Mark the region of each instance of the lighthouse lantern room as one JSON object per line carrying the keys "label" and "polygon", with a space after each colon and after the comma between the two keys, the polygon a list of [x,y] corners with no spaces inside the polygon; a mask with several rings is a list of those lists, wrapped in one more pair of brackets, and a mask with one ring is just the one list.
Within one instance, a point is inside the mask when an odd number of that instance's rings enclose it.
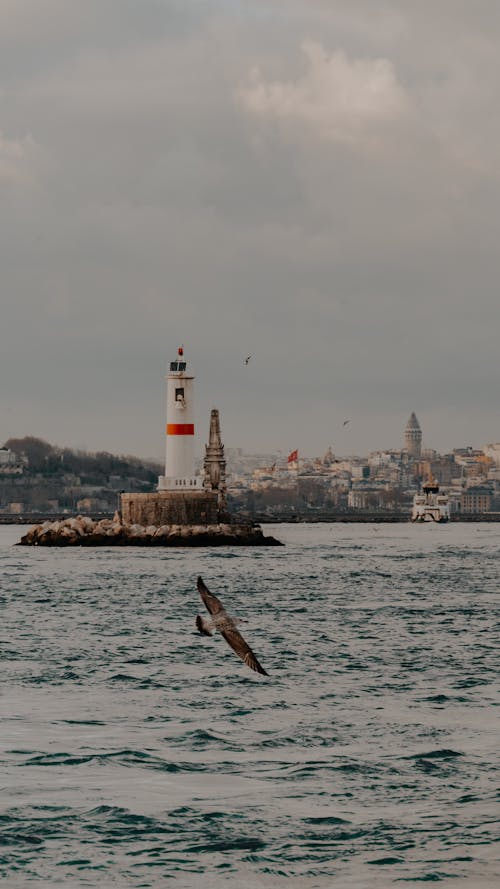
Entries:
{"label": "lighthouse lantern room", "polygon": [[187,369],[187,363],[184,357],[184,349],[180,346],[176,360],[171,361],[167,378],[166,429],[166,451],[165,476],[159,476],[158,491],[179,491],[198,490],[203,487],[201,476],[195,475],[194,456],[195,433],[194,418],[194,378]]}

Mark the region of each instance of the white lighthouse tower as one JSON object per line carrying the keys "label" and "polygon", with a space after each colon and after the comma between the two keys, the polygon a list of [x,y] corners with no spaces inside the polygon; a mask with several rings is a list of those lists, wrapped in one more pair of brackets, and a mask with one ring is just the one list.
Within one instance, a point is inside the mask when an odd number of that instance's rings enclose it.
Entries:
{"label": "white lighthouse tower", "polygon": [[194,378],[188,371],[182,347],[179,347],[176,361],[171,362],[167,378],[166,429],[166,452],[165,475],[159,477],[158,491],[182,491],[203,489],[201,476],[195,476],[194,459],[195,430],[194,421]]}

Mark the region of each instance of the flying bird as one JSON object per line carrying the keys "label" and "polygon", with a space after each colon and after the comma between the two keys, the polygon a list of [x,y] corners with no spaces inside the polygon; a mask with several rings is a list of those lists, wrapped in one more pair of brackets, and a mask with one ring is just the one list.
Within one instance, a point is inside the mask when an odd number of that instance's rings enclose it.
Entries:
{"label": "flying bird", "polygon": [[348,418],[343,421],[343,427],[344,427],[350,423],[350,419]]}
{"label": "flying bird", "polygon": [[248,355],[245,359],[245,365],[248,365],[250,360],[252,357],[252,355]]}
{"label": "flying bird", "polygon": [[240,619],[234,619],[227,613],[219,599],[208,590],[200,575],[197,580],[197,587],[203,602],[212,618],[208,621],[197,614],[196,621],[196,627],[201,634],[212,636],[212,630],[218,630],[229,645],[248,667],[257,672],[264,675],[269,675],[261,665],[253,652],[236,628],[236,624]]}

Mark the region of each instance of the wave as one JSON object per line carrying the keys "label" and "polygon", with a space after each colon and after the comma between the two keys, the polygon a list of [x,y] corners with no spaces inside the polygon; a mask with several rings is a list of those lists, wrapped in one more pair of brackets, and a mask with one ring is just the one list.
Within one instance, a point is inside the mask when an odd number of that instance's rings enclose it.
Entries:
{"label": "wave", "polygon": [[[27,551],[7,566],[16,576],[2,576],[3,734],[0,874],[6,886],[160,886],[168,881],[180,889],[300,886],[309,889],[364,885],[384,889],[409,881],[443,881],[442,873],[472,886],[480,876],[495,886],[493,857],[498,801],[494,793],[500,766],[493,739],[493,686],[499,639],[495,622],[499,526],[481,535],[481,549],[475,547],[473,529],[448,527],[444,550],[442,535],[408,527],[388,527],[370,539],[369,528],[339,526],[289,529],[292,544],[279,553],[223,552]],[[200,604],[194,580],[208,567],[229,611],[247,619],[243,635],[265,664],[274,662],[277,676],[262,682],[217,639],[204,641],[192,632]]]}
{"label": "wave", "polygon": [[[32,756],[17,765],[20,767],[47,767],[78,766],[93,763],[104,766],[113,764],[121,766],[136,767],[171,773],[202,772],[214,769],[213,763],[210,767],[205,762],[185,761],[175,762],[142,751],[125,749],[120,751],[106,752],[98,751],[86,754],[71,754],[66,752],[48,753],[42,753]],[[238,769],[237,763],[219,761],[215,767],[217,771]]]}
{"label": "wave", "polygon": [[404,757],[404,759],[418,761],[422,759],[429,760],[452,760],[463,756],[463,753],[450,749],[442,748],[444,749],[436,749],[426,752],[419,753]]}

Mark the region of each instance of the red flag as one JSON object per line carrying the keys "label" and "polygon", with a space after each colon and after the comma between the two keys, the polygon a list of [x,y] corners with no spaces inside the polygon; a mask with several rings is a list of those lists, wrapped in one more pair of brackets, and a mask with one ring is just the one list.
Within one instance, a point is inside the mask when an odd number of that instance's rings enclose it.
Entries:
{"label": "red flag", "polygon": [[298,458],[298,450],[293,450],[289,455],[287,459],[287,463],[297,462]]}

